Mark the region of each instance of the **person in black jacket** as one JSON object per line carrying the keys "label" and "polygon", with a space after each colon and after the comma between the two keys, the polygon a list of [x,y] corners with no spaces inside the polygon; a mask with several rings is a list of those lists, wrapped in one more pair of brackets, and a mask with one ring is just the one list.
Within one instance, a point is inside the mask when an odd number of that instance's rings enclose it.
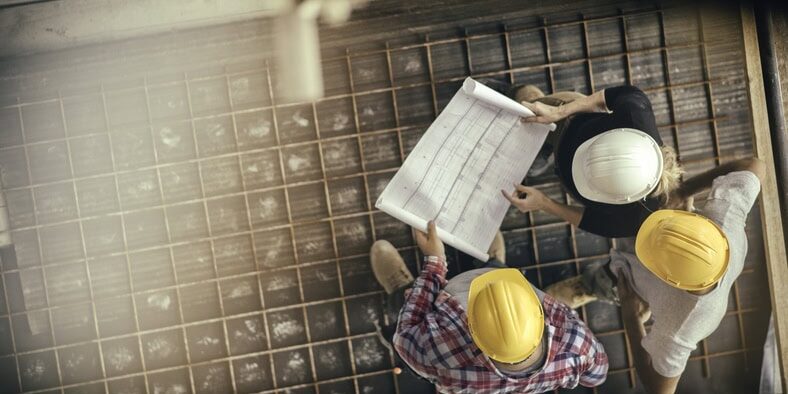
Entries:
{"label": "person in black jacket", "polygon": [[[650,101],[645,93],[632,85],[608,88],[588,96],[573,92],[560,92],[547,97],[536,87],[530,85],[518,89],[510,95],[536,115],[522,120],[526,122],[557,123],[557,129],[549,135],[540,155],[554,160],[556,172],[563,186],[581,206],[568,205],[553,200],[536,188],[518,185],[511,195],[503,191],[504,196],[522,212],[541,210],[551,213],[586,231],[606,237],[634,237],[647,217],[653,212],[665,208],[692,210],[692,198],[681,185],[682,170],[673,149],[664,145],[658,132]],[[597,288],[614,288],[614,283],[606,287],[599,284],[613,281],[606,264],[591,264],[586,266],[581,275],[558,282],[546,288],[545,292],[574,308],[598,298]],[[602,299],[615,299],[615,295],[606,295]]]}
{"label": "person in black jacket", "polygon": [[634,237],[642,223],[651,212],[668,207],[675,208],[684,207],[692,202],[676,194],[682,172],[672,148],[664,146],[657,129],[650,101],[644,92],[632,85],[608,88],[588,96],[572,92],[562,92],[545,97],[538,88],[528,85],[516,91],[515,98],[537,115],[533,117],[523,118],[523,122],[556,123],[558,128],[549,135],[542,152],[552,153],[556,172],[563,186],[581,206],[568,205],[553,200],[536,188],[519,185],[513,194],[504,193],[505,197],[522,212],[541,210],[551,213],[586,231],[606,237]]}

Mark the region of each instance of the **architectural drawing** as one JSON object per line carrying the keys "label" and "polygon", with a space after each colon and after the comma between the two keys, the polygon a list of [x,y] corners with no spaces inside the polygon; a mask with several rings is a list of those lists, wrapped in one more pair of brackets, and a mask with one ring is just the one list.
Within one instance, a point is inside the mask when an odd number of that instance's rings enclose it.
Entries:
{"label": "architectural drawing", "polygon": [[520,122],[520,116],[533,116],[529,110],[517,103],[467,77],[463,86],[431,125],[376,202],[376,207],[414,227],[424,230],[428,220],[435,220],[441,240],[452,246],[483,261],[487,260],[487,250],[507,211],[510,203],[501,195],[500,190],[513,190],[513,185],[522,181],[541,147],[548,132],[556,126]]}

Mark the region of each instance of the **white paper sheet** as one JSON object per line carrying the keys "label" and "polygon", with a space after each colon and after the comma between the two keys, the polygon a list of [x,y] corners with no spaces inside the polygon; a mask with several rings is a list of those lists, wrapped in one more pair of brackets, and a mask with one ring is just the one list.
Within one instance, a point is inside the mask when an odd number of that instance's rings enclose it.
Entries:
{"label": "white paper sheet", "polygon": [[[527,108],[513,100],[478,82],[470,78],[466,78],[463,84],[462,90],[466,94],[480,100],[511,113],[524,117],[530,117],[535,114]],[[553,122],[549,126],[550,131],[555,130],[556,126]]]}
{"label": "white paper sheet", "polygon": [[424,231],[428,220],[435,220],[440,238],[446,243],[483,261],[488,259],[487,251],[509,207],[509,202],[501,195],[500,190],[512,191],[515,183],[521,182],[532,164],[547,135],[556,126],[520,122],[520,116],[533,116],[528,109],[469,78],[428,129],[377,200],[375,207],[414,227]]}

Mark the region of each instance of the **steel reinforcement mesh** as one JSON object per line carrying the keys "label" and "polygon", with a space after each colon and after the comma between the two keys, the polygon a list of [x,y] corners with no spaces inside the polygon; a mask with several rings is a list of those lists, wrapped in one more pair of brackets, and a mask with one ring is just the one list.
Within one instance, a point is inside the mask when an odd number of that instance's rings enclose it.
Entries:
{"label": "steel reinforcement mesh", "polygon": [[[417,36],[403,31],[403,40],[375,43],[380,49],[349,50],[325,59],[326,97],[313,103],[278,104],[275,77],[266,62],[160,76],[151,65],[140,79],[100,81],[83,90],[54,90],[44,99],[24,94],[26,85],[0,108],[0,164],[11,217],[16,258],[3,260],[0,330],[0,388],[1,392],[180,392],[409,393],[429,391],[429,387],[393,374],[393,356],[376,335],[376,325],[391,322],[384,312],[384,295],[370,271],[368,249],[374,240],[387,239],[398,248],[415,275],[421,265],[409,227],[373,208],[375,200],[432,120],[468,76],[534,84],[547,92],[572,90],[587,94],[615,85],[634,84],[650,95],[663,141],[677,150],[688,177],[723,162],[753,154],[739,15],[735,12],[708,15],[690,10],[653,10],[590,17],[532,18]],[[679,389],[694,392],[739,392],[757,382],[769,305],[758,210],[748,218],[749,252],[745,269],[731,292],[728,311],[717,332],[697,345]],[[584,264],[606,259],[610,247],[628,248],[630,241],[599,238],[542,213],[523,214],[511,209],[502,226],[510,265],[520,267],[539,288],[578,273]],[[607,383],[588,392],[641,392],[617,307],[594,302],[578,310],[611,356]],[[525,181],[540,187],[555,199],[571,202],[553,174]],[[469,267],[469,258],[450,250],[451,276]]]}

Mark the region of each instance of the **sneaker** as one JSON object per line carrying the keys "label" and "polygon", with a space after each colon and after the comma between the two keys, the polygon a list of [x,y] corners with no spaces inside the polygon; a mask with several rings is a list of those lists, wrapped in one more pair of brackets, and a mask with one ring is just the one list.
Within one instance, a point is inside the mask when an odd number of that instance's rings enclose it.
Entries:
{"label": "sneaker", "polygon": [[534,85],[525,85],[514,88],[514,95],[513,99],[519,103],[524,101],[527,102],[533,102],[538,99],[545,96],[544,92]]}
{"label": "sneaker", "polygon": [[378,240],[371,246],[370,256],[372,271],[379,284],[383,287],[387,294],[392,294],[398,289],[406,286],[413,282],[414,278],[406,266],[404,261],[396,249],[390,242],[383,240]]}
{"label": "sneaker", "polygon": [[545,293],[562,302],[574,309],[578,308],[596,300],[598,298],[588,290],[587,290],[583,284],[582,277],[579,275],[571,278],[566,279],[549,286],[545,289]]}
{"label": "sneaker", "polygon": [[502,262],[500,263],[505,263],[506,257],[505,243],[501,231],[498,231],[496,234],[488,251],[490,258]]}

